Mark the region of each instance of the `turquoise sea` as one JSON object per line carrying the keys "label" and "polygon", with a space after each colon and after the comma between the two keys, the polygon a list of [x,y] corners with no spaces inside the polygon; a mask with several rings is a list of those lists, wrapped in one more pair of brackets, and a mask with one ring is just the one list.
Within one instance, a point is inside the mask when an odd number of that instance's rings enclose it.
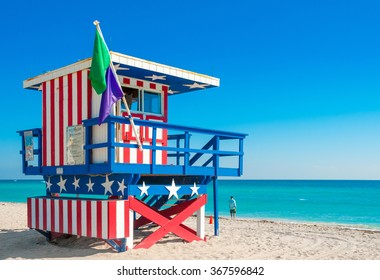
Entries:
{"label": "turquoise sea", "polygon": [[[375,228],[380,229],[380,181],[340,180],[220,180],[218,184],[218,190],[219,212],[220,216],[229,216],[228,201],[231,195],[235,197],[238,209],[236,217],[245,218],[309,222],[342,224],[357,227]],[[26,202],[26,197],[44,195],[46,185],[40,180],[0,180],[0,202]],[[207,215],[212,214],[213,200],[213,189],[211,183],[208,189],[209,199],[206,209]]]}

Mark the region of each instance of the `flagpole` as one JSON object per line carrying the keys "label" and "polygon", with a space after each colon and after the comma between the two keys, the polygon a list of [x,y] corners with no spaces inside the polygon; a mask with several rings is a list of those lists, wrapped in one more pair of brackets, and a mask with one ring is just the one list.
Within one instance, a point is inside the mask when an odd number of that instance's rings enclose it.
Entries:
{"label": "flagpole", "polygon": [[[126,109],[133,131],[136,137],[136,141],[140,151],[142,151],[143,150],[142,145],[140,140],[140,136],[137,132],[137,130],[134,123],[133,116],[132,116],[125,98],[125,96],[123,96],[122,99]],[[104,38],[99,25],[100,22],[96,20],[93,23],[96,27],[106,46],[108,51],[108,53],[110,53],[107,45],[105,42]],[[112,60],[111,58],[110,64],[111,69],[113,73],[120,88],[121,88],[121,86],[117,76],[116,71],[112,62]],[[111,57],[111,53],[110,56]]]}

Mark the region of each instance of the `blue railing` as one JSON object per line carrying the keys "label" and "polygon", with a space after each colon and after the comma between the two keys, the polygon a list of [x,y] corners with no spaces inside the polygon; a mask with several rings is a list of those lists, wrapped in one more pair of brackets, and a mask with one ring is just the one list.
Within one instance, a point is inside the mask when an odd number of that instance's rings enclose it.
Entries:
{"label": "blue railing", "polygon": [[[32,129],[25,130],[19,131],[17,131],[22,138],[22,145],[20,153],[22,157],[22,171],[24,174],[28,174],[32,175],[41,174],[42,170],[42,130],[39,128],[36,128]],[[36,156],[36,158],[32,160],[27,160],[26,155],[27,154],[25,142],[26,141],[25,136],[25,132],[31,133],[34,140],[33,141],[33,146],[37,148],[33,148],[33,156]]]}
{"label": "blue railing", "polygon": [[[224,176],[240,176],[243,172],[243,142],[247,134],[222,131],[176,125],[160,122],[134,119],[135,126],[150,127],[152,130],[152,141],[148,144],[144,143],[141,148],[151,151],[151,164],[137,164],[117,162],[115,159],[116,149],[138,148],[137,144],[125,143],[116,140],[115,124],[130,124],[130,119],[116,116],[110,116],[104,121],[108,124],[107,129],[107,141],[100,143],[93,143],[92,139],[93,127],[98,125],[98,118],[82,121],[85,128],[85,164],[55,167],[43,167],[39,161],[39,169],[33,168],[25,169],[25,174],[39,174],[43,175],[64,174],[93,174],[116,173],[150,174],[193,175]],[[102,148],[107,148],[107,160],[103,163],[92,163],[92,151]],[[157,130],[160,129],[168,131],[167,145],[157,145]],[[157,151],[167,152],[168,164],[156,164]],[[41,156],[41,149],[39,148],[36,152]],[[40,142],[41,136],[40,131],[38,136]]]}

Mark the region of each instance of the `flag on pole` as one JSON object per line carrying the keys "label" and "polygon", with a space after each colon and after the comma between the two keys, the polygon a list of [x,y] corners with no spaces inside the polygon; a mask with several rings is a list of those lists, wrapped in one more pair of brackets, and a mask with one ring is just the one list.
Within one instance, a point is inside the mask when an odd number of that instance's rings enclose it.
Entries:
{"label": "flag on pole", "polygon": [[98,124],[100,125],[110,113],[113,104],[123,97],[123,92],[117,80],[117,76],[113,70],[113,66],[111,60],[109,51],[107,46],[101,33],[99,26],[97,24],[97,30],[96,30],[93,54],[89,78],[92,86],[98,94],[102,94],[101,103],[99,113],[99,119]]}
{"label": "flag on pole", "polygon": [[108,67],[106,71],[106,88],[102,95],[101,103],[100,107],[99,116],[99,125],[101,124],[110,113],[113,104],[123,97],[123,92],[118,82],[117,81],[113,71],[112,71],[111,67]]}

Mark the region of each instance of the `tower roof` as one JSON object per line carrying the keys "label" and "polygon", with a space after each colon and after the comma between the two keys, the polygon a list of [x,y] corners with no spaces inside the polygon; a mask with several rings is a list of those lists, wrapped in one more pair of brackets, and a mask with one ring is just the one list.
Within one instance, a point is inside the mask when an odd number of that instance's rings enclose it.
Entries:
{"label": "tower roof", "polygon": [[[151,81],[167,85],[169,88],[169,94],[177,94],[214,87],[218,87],[220,82],[218,78],[213,77],[157,63],[114,52],[111,52],[111,59],[115,67],[118,76],[122,76]],[[57,78],[86,68],[90,69],[92,58],[88,58],[72,64],[40,75],[26,80],[23,83],[23,87],[25,88],[38,90],[43,82]]]}

